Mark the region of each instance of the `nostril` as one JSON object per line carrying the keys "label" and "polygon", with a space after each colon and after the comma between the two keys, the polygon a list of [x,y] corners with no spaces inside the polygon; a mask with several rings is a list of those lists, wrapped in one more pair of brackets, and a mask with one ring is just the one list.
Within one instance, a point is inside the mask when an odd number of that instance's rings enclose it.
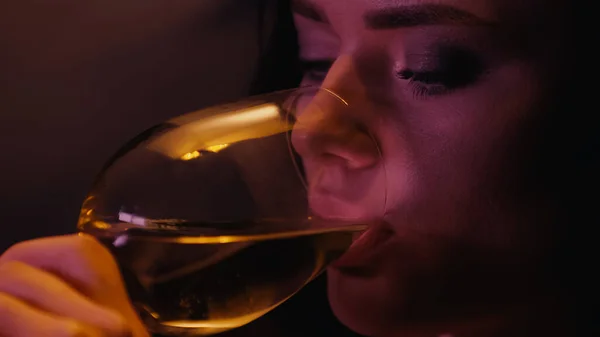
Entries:
{"label": "nostril", "polygon": [[338,163],[350,169],[365,169],[376,165],[380,159],[380,154],[379,149],[375,141],[368,134],[355,130],[351,132],[332,132],[300,130],[296,130],[292,132],[292,144],[298,154],[305,160],[319,161],[323,163]]}
{"label": "nostril", "polygon": [[356,132],[349,137],[326,145],[326,152],[332,155],[342,158],[345,162],[347,167],[351,169],[365,169],[376,165],[380,159],[380,153],[377,145],[369,135],[361,132]]}
{"label": "nostril", "polygon": [[380,159],[380,151],[376,142],[368,131],[368,127],[360,121],[365,117],[363,112],[369,110],[362,106],[351,106],[341,97],[331,90],[322,88],[312,95],[300,97],[295,102],[295,107],[293,112],[295,116],[291,137],[292,146],[304,161],[317,161],[321,163],[337,163],[334,165],[342,165],[350,169],[363,169],[376,165]]}

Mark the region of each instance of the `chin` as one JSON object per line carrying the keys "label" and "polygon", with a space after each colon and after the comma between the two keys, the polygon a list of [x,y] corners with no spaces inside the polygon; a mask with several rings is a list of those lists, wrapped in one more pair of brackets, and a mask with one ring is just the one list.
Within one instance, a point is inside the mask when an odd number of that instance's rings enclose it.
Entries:
{"label": "chin", "polygon": [[401,300],[394,296],[394,287],[390,285],[388,279],[370,271],[363,274],[358,271],[347,273],[334,268],[328,268],[328,297],[333,312],[340,322],[358,334],[375,337],[388,335],[398,327],[399,313],[397,305]]}

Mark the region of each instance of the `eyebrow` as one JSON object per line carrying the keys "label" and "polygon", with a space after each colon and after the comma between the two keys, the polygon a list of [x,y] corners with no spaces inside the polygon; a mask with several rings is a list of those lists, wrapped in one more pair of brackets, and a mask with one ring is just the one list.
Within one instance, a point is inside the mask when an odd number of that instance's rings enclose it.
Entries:
{"label": "eyebrow", "polygon": [[291,3],[292,12],[308,19],[319,22],[326,23],[330,23],[326,15],[311,3],[307,0],[292,0]]}
{"label": "eyebrow", "polygon": [[[413,5],[385,8],[369,11],[363,15],[364,24],[366,28],[374,30],[381,30],[401,28],[430,25],[459,25],[474,26],[491,25],[492,22],[479,17],[472,13],[451,6],[439,4],[423,4],[421,5]],[[308,0],[292,0],[291,5],[292,11],[297,14],[311,20],[323,23],[329,23],[327,16]]]}
{"label": "eyebrow", "polygon": [[367,29],[380,30],[410,27],[432,25],[458,25],[475,26],[490,25],[493,23],[467,11],[446,5],[436,4],[423,4],[421,5],[402,6],[390,8],[385,8],[369,11],[363,15],[364,24]]}
{"label": "eyebrow", "polygon": [[329,23],[327,16],[315,6],[307,0],[291,0],[291,8],[294,13],[304,17],[311,20],[323,23]]}

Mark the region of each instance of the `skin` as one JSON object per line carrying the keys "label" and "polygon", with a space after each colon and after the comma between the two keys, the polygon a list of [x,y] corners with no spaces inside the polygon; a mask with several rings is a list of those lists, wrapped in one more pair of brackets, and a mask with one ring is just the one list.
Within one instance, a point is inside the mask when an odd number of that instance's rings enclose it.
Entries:
{"label": "skin", "polygon": [[[295,20],[299,33],[301,57],[308,65],[303,84],[327,87],[347,100],[350,106],[324,109],[326,99],[308,106],[299,114],[298,123],[304,127],[294,135],[295,145],[304,159],[311,190],[311,206],[319,216],[334,218],[345,217],[368,218],[382,215],[376,205],[386,199],[384,231],[389,240],[371,250],[372,259],[328,270],[330,300],[334,312],[342,322],[361,334],[372,336],[426,336],[450,332],[462,336],[528,333],[524,327],[556,314],[554,290],[542,265],[555,240],[550,230],[552,197],[544,193],[546,184],[530,172],[532,154],[537,153],[537,133],[547,111],[546,103],[555,81],[550,74],[560,60],[548,56],[548,52],[560,48],[560,35],[552,25],[555,7],[539,14],[533,1],[490,0],[394,1],[349,0],[313,0],[296,2]],[[365,17],[382,10],[401,11],[428,3],[451,6],[467,12],[465,21],[447,19],[442,22],[415,23],[409,27],[386,27],[380,30],[365,22]],[[327,130],[334,137],[316,137],[318,130]],[[375,146],[368,145],[370,135],[377,141],[382,156]],[[429,81],[422,73],[433,72]],[[535,23],[539,32],[530,29]]]}
{"label": "skin", "polygon": [[[308,67],[302,84],[325,86],[348,101],[347,107],[320,94],[300,111],[292,142],[303,158],[310,188],[309,199],[315,214],[330,218],[376,218],[384,220],[376,228],[387,240],[368,252],[369,259],[355,259],[328,270],[329,296],[333,311],[342,322],[359,333],[374,337],[455,335],[460,336],[563,336],[560,299],[544,267],[556,241],[551,221],[556,200],[543,187],[551,184],[530,169],[539,145],[537,138],[550,105],[549,101],[560,60],[555,56],[562,45],[563,28],[553,15],[561,12],[560,2],[543,1],[545,11],[539,11],[537,0],[441,0],[430,3],[452,6],[468,13],[440,22],[382,29],[383,19],[365,26],[364,15],[381,9],[424,4],[424,0],[311,0],[310,5],[297,6],[295,17],[303,61],[326,60],[325,67]],[[0,257],[0,335],[10,337],[27,336],[148,336],[127,299],[117,267],[109,252],[90,236],[77,235],[27,241],[11,248]]]}
{"label": "skin", "polygon": [[7,250],[0,258],[0,331],[2,337],[49,336],[129,336],[136,337],[149,336],[128,300],[117,265],[108,250],[92,237],[85,235],[72,235],[68,236],[45,238],[20,243]]}

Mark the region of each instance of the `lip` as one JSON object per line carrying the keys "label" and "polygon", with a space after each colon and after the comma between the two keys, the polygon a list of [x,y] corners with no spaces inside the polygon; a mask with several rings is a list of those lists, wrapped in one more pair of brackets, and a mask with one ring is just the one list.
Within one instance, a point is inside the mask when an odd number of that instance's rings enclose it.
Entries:
{"label": "lip", "polygon": [[380,253],[382,252],[393,237],[394,233],[387,223],[379,222],[372,225],[366,230],[353,242],[348,251],[329,266],[342,271],[349,271],[363,269],[374,265],[374,262]]}

